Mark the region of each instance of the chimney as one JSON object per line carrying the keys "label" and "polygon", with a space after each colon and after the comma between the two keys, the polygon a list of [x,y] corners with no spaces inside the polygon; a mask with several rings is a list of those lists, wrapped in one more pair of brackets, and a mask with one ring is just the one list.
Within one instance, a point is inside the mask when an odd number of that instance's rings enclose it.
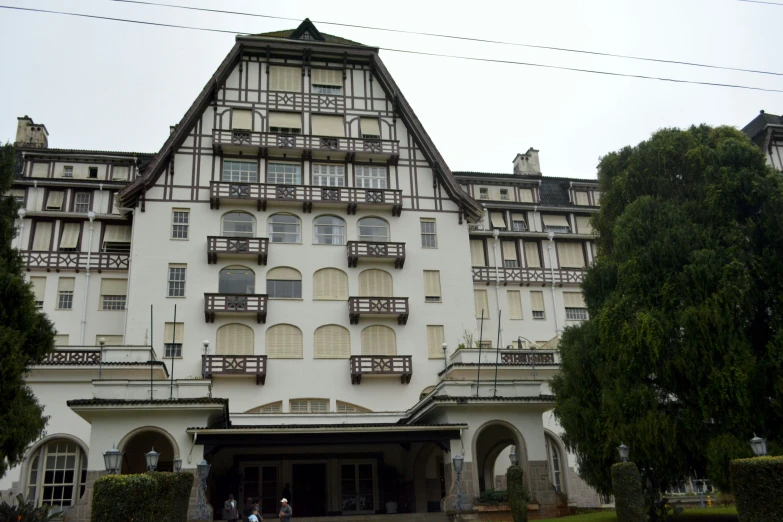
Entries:
{"label": "chimney", "polygon": [[513,173],[519,175],[541,175],[541,172],[539,160],[539,151],[531,147],[526,153],[517,155],[513,161]]}
{"label": "chimney", "polygon": [[29,116],[25,115],[24,117],[19,117],[18,122],[15,146],[30,148],[48,148],[48,132],[46,128],[43,124],[36,124]]}

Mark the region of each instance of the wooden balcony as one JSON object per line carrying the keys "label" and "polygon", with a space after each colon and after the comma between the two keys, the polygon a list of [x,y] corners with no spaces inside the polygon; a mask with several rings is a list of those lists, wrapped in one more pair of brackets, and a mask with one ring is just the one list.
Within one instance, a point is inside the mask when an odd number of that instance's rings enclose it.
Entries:
{"label": "wooden balcony", "polygon": [[129,253],[92,252],[89,256],[89,261],[87,252],[27,251],[21,251],[24,267],[29,271],[34,270],[58,271],[65,270],[79,272],[88,268],[101,272],[105,270],[110,271],[129,271]]}
{"label": "wooden balcony", "polygon": [[353,241],[347,242],[348,264],[349,267],[356,267],[360,259],[364,259],[376,261],[393,261],[395,268],[403,268],[406,256],[405,249],[405,243],[383,242]]}
{"label": "wooden balcony", "polygon": [[348,297],[350,324],[358,324],[361,315],[392,316],[396,316],[399,325],[403,325],[407,323],[409,312],[408,297]]}
{"label": "wooden balcony", "polygon": [[393,216],[399,216],[402,209],[402,191],[389,189],[372,189],[352,187],[324,187],[320,186],[212,181],[210,187],[210,208],[219,210],[221,200],[227,200],[233,203],[244,203],[255,204],[258,211],[265,211],[268,203],[275,204],[301,204],[304,212],[312,212],[313,203],[329,206],[345,206],[348,214],[355,214],[357,208],[390,208]]}
{"label": "wooden balcony", "polygon": [[256,257],[258,265],[266,265],[268,257],[268,238],[249,238],[216,236],[207,236],[207,250],[208,264],[216,264],[219,256],[235,258],[242,257]]}
{"label": "wooden balcony", "polygon": [[412,356],[407,356],[358,355],[350,357],[351,379],[352,384],[361,384],[362,376],[394,376],[399,375],[402,384],[408,384],[412,376]]}
{"label": "wooden balcony", "polygon": [[205,318],[207,323],[214,322],[216,314],[237,315],[256,315],[256,319],[258,323],[265,323],[267,312],[267,295],[263,294],[238,294],[216,293],[205,293]]}
{"label": "wooden balcony", "polygon": [[[511,285],[525,286],[538,285],[543,286],[552,285],[561,286],[565,284],[572,285],[578,285],[583,282],[586,269],[556,269],[552,270],[548,268],[508,268],[498,267],[497,272],[497,278],[504,286]],[[484,283],[488,285],[496,281],[496,269],[492,267],[474,267],[472,269],[474,283]]]}
{"label": "wooden balcony", "polygon": [[211,379],[215,376],[230,376],[255,377],[257,385],[265,383],[267,367],[267,356],[263,355],[202,355],[202,375],[204,379]]}

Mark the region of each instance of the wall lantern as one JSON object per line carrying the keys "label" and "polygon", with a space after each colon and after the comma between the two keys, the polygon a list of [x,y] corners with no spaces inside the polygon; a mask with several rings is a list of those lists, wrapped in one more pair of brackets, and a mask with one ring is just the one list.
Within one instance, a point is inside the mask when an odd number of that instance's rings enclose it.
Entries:
{"label": "wall lantern", "polygon": [[767,456],[767,440],[759,437],[754,433],[754,437],[749,442],[754,454],[757,456]]}
{"label": "wall lantern", "polygon": [[621,445],[617,447],[618,452],[620,458],[622,462],[628,462],[629,450],[629,448],[621,442]]}
{"label": "wall lantern", "polygon": [[180,458],[175,458],[173,462],[173,471],[177,473],[181,472],[182,466],[182,459]]}
{"label": "wall lantern", "polygon": [[147,466],[149,472],[155,471],[158,465],[160,454],[154,450],[154,446],[149,453],[145,454]]}
{"label": "wall lantern", "polygon": [[119,473],[124,452],[121,451],[113,447],[109,450],[103,454],[105,466],[106,471],[107,471],[111,474],[115,474]]}

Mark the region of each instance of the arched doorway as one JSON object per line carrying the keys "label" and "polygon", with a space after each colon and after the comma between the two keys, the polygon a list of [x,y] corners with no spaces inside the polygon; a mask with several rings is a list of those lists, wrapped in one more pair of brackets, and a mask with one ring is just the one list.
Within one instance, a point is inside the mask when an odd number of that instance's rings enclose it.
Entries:
{"label": "arched doorway", "polygon": [[134,431],[127,435],[118,448],[124,452],[121,474],[132,474],[143,473],[147,471],[146,454],[153,449],[160,454],[158,463],[157,471],[173,471],[173,460],[179,456],[179,452],[173,439],[167,432],[153,427],[146,427]]}
{"label": "arched doorway", "polygon": [[445,477],[444,460],[448,458],[440,447],[432,443],[425,443],[417,455],[413,469],[414,503],[414,511],[418,513],[429,512],[440,512],[442,499],[446,496],[447,492]]}
{"label": "arched doorway", "polygon": [[503,474],[510,463],[508,456],[512,447],[517,457],[518,462],[525,472],[525,477],[528,477],[527,460],[527,451],[521,434],[511,425],[503,421],[494,421],[486,424],[480,428],[474,439],[474,457],[478,481],[478,494],[496,487],[496,475]]}

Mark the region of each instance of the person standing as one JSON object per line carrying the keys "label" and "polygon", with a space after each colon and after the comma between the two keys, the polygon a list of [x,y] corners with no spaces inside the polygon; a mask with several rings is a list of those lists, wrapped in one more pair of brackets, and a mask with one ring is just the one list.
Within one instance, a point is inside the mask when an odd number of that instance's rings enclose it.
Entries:
{"label": "person standing", "polygon": [[281,498],[281,508],[279,513],[279,517],[281,522],[291,522],[292,510],[288,504],[288,500],[285,498]]}
{"label": "person standing", "polygon": [[258,507],[253,507],[251,514],[247,517],[247,522],[261,522],[264,520],[263,519],[259,517],[258,511]]}
{"label": "person standing", "polygon": [[224,503],[222,515],[222,519],[231,522],[236,522],[239,517],[238,513],[237,504],[234,498],[233,494],[229,494],[227,499]]}

